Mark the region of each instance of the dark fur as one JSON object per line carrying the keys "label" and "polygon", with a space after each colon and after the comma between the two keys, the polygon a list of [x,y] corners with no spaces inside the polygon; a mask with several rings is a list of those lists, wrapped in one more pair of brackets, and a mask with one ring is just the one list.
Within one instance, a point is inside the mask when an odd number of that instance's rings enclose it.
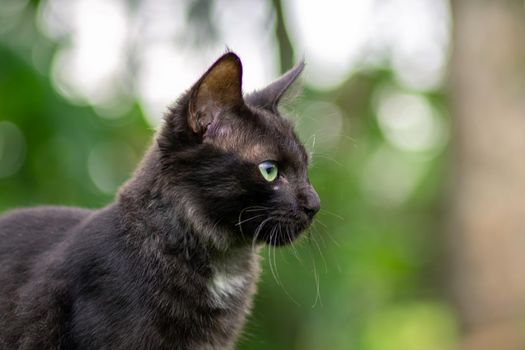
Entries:
{"label": "dark fur", "polygon": [[[307,157],[289,122],[279,116],[273,107],[303,67],[296,68],[292,76],[285,76],[267,89],[243,98],[240,92],[241,70],[240,61],[232,52],[219,59],[192,89],[182,96],[168,115],[156,139],[132,178],[120,191],[116,202],[100,210],[90,210],[56,207],[17,210],[0,217],[0,349],[231,349],[251,304],[259,271],[257,254],[252,245],[261,242],[278,245],[290,242],[308,225],[319,206],[319,200],[306,178]],[[268,159],[278,161],[281,177],[273,183],[266,182],[258,172],[257,164]],[[214,289],[220,276],[232,276],[241,281],[230,289]],[[251,212],[262,206],[268,209]]]}

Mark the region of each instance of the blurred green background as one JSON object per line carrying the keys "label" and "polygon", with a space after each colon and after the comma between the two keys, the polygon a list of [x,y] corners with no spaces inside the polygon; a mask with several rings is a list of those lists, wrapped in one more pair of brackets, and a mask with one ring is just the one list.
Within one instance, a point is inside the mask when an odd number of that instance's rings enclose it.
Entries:
{"label": "blurred green background", "polygon": [[[310,179],[320,194],[323,207],[312,229],[296,246],[262,251],[264,271],[252,314],[237,349],[306,349],[420,350],[457,348],[470,328],[454,285],[454,254],[450,253],[451,241],[445,231],[453,227],[454,175],[461,171],[450,152],[450,141],[461,129],[454,129],[448,77],[454,40],[451,5],[445,0],[282,1],[124,0],[0,0],[0,212],[15,207],[55,204],[99,208],[111,202],[119,185],[126,180],[146,149],[166,107],[191,85],[228,46],[243,59],[245,92],[264,86],[304,56],[308,65],[303,79],[304,91],[286,105],[287,114],[296,119],[299,134],[314,156]],[[458,12],[475,13],[465,20],[476,23],[475,11],[461,8]],[[473,49],[483,57],[483,45]],[[502,36],[516,34],[513,29]]]}

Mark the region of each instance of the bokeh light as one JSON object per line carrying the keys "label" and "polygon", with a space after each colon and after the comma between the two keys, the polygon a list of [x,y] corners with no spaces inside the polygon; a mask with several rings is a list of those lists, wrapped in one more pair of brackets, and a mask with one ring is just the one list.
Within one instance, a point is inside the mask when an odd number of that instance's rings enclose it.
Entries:
{"label": "bokeh light", "polygon": [[337,1],[309,2],[295,0],[286,3],[291,20],[291,32],[299,49],[309,60],[307,79],[312,84],[320,87],[329,88],[341,84],[350,74],[361,66],[380,66],[390,62],[397,77],[402,84],[413,89],[430,90],[438,88],[442,81],[448,56],[450,15],[447,1],[443,0]]}
{"label": "bokeh light", "polygon": [[378,122],[381,130],[386,139],[394,146],[405,151],[418,152],[425,153],[430,156],[435,155],[442,151],[446,144],[448,139],[448,134],[444,119],[425,97],[420,95],[403,92],[392,87],[382,88],[377,97],[377,105],[376,110]]}
{"label": "bokeh light", "polygon": [[362,49],[369,33],[370,19],[372,15],[373,5],[373,0],[351,1],[344,1],[330,0],[321,2],[315,1],[305,1],[296,0],[285,3],[288,5],[287,9],[291,19],[291,31],[300,52],[304,54],[308,62],[308,72],[307,79],[313,84],[327,88],[335,86],[344,80],[355,65],[362,54]]}
{"label": "bokeh light", "polygon": [[366,199],[381,205],[399,205],[406,201],[414,191],[425,173],[427,169],[428,163],[421,162],[421,160],[402,153],[386,145],[382,145],[373,151],[371,155],[364,165],[361,176],[361,185]]}
{"label": "bokeh light", "polygon": [[[435,303],[414,303],[407,305],[396,305],[381,311],[371,317],[368,321],[363,337],[363,349],[370,350],[395,350],[399,349],[410,350],[431,350],[448,349],[454,346],[453,340],[458,336],[457,331],[457,327],[453,314],[447,305],[442,305]],[[378,333],[385,336],[378,337]]]}
{"label": "bokeh light", "polygon": [[138,158],[131,147],[123,142],[111,141],[105,141],[97,144],[91,151],[89,155],[87,164],[89,173],[93,182],[99,190],[105,193],[112,194],[121,186],[123,182],[129,178]]}

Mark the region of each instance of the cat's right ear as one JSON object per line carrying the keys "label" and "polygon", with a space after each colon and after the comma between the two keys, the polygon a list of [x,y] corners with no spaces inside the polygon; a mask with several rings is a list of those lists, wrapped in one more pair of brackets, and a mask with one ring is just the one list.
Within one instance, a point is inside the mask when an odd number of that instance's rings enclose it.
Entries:
{"label": "cat's right ear", "polygon": [[232,52],[228,52],[218,59],[199,80],[190,91],[190,96],[188,114],[188,126],[197,134],[204,135],[209,126],[217,121],[218,116],[224,111],[233,109],[243,105],[242,88],[242,65],[238,56]]}

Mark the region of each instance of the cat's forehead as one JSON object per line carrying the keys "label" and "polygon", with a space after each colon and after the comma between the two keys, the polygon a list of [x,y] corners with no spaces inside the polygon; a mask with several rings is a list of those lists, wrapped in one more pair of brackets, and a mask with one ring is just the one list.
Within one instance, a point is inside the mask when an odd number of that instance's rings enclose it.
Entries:
{"label": "cat's forehead", "polygon": [[299,167],[302,163],[307,162],[307,157],[304,148],[295,135],[291,127],[287,130],[267,128],[262,134],[257,132],[253,137],[247,138],[241,147],[244,158],[252,162],[257,163],[266,160],[273,160],[291,164]]}
{"label": "cat's forehead", "polygon": [[298,166],[308,162],[308,156],[302,144],[299,140],[294,131],[293,124],[289,121],[279,116],[273,116],[274,120],[271,121],[268,129],[268,135],[272,140],[272,147],[276,147],[276,152],[278,152],[276,160],[279,160],[285,162],[294,163]]}
{"label": "cat's forehead", "polygon": [[263,111],[252,110],[246,114],[235,123],[226,126],[222,133],[216,138],[215,143],[225,150],[234,153],[242,159],[254,163],[259,163],[266,160],[273,160],[289,164],[294,167],[299,168],[305,167],[308,162],[308,157],[306,151],[294,132],[292,123],[279,115]]}

